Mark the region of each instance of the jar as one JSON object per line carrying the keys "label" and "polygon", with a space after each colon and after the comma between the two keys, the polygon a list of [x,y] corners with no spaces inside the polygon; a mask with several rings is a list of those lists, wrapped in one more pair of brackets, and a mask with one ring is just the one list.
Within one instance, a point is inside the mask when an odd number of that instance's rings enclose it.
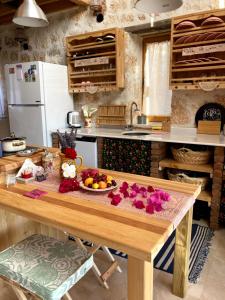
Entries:
{"label": "jar", "polygon": [[52,173],[54,170],[53,161],[54,163],[54,158],[53,154],[47,151],[45,151],[42,157],[42,165],[44,169],[45,172],[48,173]]}

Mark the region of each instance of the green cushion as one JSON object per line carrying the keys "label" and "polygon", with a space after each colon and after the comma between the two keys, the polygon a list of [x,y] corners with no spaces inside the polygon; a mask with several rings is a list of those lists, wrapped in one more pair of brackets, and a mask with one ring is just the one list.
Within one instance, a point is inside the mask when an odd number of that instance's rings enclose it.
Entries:
{"label": "green cushion", "polygon": [[83,249],[80,249],[73,240],[64,242],[42,235],[33,235],[26,239],[0,253],[0,275],[1,275],[11,280],[45,300],[58,300],[78,281],[86,274],[93,265],[93,256]]}

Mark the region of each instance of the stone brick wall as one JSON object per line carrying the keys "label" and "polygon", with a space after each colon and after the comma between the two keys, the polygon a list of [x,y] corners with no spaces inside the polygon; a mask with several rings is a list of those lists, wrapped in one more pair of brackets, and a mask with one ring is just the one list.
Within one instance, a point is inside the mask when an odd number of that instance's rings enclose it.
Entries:
{"label": "stone brick wall", "polygon": [[215,147],[214,156],[214,165],[213,176],[212,193],[211,214],[210,221],[210,225],[213,229],[217,229],[219,225],[219,217],[221,200],[222,196],[223,180],[224,157],[225,152],[223,147]]}
{"label": "stone brick wall", "polygon": [[151,168],[150,175],[151,177],[162,178],[164,177],[163,171],[160,171],[159,168],[159,162],[167,156],[167,143],[157,142],[152,142],[151,145]]}
{"label": "stone brick wall", "polygon": [[[29,50],[23,51],[19,45],[15,40],[16,32],[16,25],[1,26],[0,39],[0,71],[3,76],[3,68],[6,63],[24,62],[38,60],[54,63],[65,64],[66,60],[64,39],[66,36],[113,27],[122,27],[149,22],[149,15],[140,12],[133,8],[135,0],[107,0],[107,9],[103,23],[97,24],[92,14],[88,9],[80,8],[59,13],[48,16],[50,23],[47,28],[31,28],[24,31],[29,41]],[[75,105],[78,111],[83,103],[91,103],[94,107],[102,103],[107,104],[125,104],[129,105],[134,100],[141,104],[142,98],[142,53],[141,40],[138,36],[126,33],[125,40],[125,47],[126,51],[125,60],[126,69],[125,80],[126,87],[122,92],[106,93],[99,93],[95,95],[83,94],[75,95]],[[208,100],[209,94],[205,95],[205,92],[200,92],[201,97],[196,97],[196,91],[186,97],[187,92],[174,93],[172,119],[174,123],[178,124],[193,125],[192,114],[196,107]],[[183,6],[179,9],[171,13],[161,14],[155,18],[156,20],[169,18],[173,16],[204,10],[218,8],[219,0],[184,0]],[[189,110],[187,115],[183,102],[184,97]]]}

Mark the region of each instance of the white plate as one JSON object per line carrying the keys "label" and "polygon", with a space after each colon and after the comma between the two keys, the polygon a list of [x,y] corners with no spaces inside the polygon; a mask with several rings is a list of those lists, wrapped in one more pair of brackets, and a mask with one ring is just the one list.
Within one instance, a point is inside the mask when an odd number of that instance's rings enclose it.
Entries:
{"label": "white plate", "polygon": [[115,189],[119,186],[118,185],[109,187],[105,189],[94,189],[87,187],[82,183],[84,182],[80,182],[80,187],[85,190],[93,192],[107,192]]}
{"label": "white plate", "polygon": [[26,150],[19,151],[15,154],[18,156],[25,157],[31,156],[37,152],[39,150],[35,149],[28,149]]}

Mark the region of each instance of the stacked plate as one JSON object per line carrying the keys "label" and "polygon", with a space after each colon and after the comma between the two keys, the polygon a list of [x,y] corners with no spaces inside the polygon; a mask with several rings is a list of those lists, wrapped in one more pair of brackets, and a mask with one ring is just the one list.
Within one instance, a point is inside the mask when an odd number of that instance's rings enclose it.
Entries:
{"label": "stacked plate", "polygon": [[205,58],[199,58],[184,60],[180,60],[175,63],[177,64],[182,64],[197,63],[209,62],[222,61],[222,59],[215,57],[209,57]]}
{"label": "stacked plate", "polygon": [[196,34],[189,36],[185,36],[178,38],[175,42],[176,45],[181,45],[190,43],[206,41],[215,40],[225,39],[225,32],[206,32],[208,33]]}

